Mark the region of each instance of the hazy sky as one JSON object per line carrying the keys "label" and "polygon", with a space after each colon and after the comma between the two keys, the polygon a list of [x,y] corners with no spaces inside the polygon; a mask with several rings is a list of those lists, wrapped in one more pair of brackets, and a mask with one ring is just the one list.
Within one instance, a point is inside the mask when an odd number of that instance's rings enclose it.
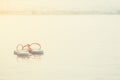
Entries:
{"label": "hazy sky", "polygon": [[120,0],[0,0],[0,6],[1,6],[0,8],[3,9],[18,9],[16,10],[23,9],[73,9],[88,10],[94,9],[101,10],[118,10],[120,7],[119,2],[120,4]]}

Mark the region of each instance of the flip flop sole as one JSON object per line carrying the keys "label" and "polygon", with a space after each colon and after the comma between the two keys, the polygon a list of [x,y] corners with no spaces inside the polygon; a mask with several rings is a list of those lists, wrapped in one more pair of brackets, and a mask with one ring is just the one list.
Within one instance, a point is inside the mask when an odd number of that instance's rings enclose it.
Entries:
{"label": "flip flop sole", "polygon": [[28,53],[30,52],[18,52],[14,51],[14,55],[21,56],[25,56],[27,57],[32,56]]}
{"label": "flip flop sole", "polygon": [[43,50],[33,50],[28,52],[32,53],[30,54],[37,55],[43,55],[44,54]]}

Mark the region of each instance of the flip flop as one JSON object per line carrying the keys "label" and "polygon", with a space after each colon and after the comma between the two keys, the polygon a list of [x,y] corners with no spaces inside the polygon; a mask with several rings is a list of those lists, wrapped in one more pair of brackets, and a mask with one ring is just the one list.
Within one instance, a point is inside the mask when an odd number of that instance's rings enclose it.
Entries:
{"label": "flip flop", "polygon": [[[35,55],[43,55],[44,51],[43,53],[43,50],[41,50],[41,45],[38,43],[31,43],[33,44],[28,44],[24,46],[23,45],[23,50],[26,46],[27,47],[30,54]],[[30,48],[34,45],[40,46],[39,47],[38,49],[34,49]]]}
{"label": "flip flop", "polygon": [[[18,44],[16,48],[16,51],[14,51],[14,55],[17,55],[17,57],[22,57],[27,58],[31,56],[28,51],[23,50],[23,46],[22,44]],[[21,45],[22,49],[20,50],[18,50],[18,49]]]}

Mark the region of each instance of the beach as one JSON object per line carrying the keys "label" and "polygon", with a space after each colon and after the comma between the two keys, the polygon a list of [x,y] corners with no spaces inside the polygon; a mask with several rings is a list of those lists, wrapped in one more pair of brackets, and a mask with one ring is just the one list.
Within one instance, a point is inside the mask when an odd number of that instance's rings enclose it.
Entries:
{"label": "beach", "polygon": [[[3,15],[5,16],[0,16],[0,52],[1,50],[0,57],[0,80],[119,80],[120,78],[120,69],[119,71],[120,65],[120,52],[119,48],[120,42],[120,25],[119,20],[120,22],[120,16],[118,15],[70,15],[72,16],[66,15],[58,15],[60,16],[52,15],[43,15],[39,16],[33,15],[35,16],[29,15],[25,16],[19,15],[20,16],[7,15]],[[16,56],[14,54],[14,50],[16,50],[17,43],[18,44],[25,44],[32,43],[35,42],[40,43],[44,52],[44,56],[41,56],[41,59],[37,59],[23,60],[19,59],[19,61],[16,60]]]}

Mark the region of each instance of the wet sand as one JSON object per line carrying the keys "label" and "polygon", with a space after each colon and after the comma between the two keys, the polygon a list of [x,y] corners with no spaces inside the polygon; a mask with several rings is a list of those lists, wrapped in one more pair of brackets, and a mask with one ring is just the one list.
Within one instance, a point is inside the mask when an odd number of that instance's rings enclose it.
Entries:
{"label": "wet sand", "polygon": [[[120,78],[120,69],[119,71],[120,65],[120,52],[119,48],[120,42],[120,25],[119,20],[120,22],[120,16],[115,15],[113,16],[109,16],[105,15],[97,16],[85,15],[67,16],[61,15],[63,16],[52,16],[48,15],[50,16],[0,16],[0,49],[1,53],[0,56],[0,80],[82,80],[119,80]],[[28,43],[32,43],[33,42],[37,42],[41,44],[44,51],[44,55],[39,59],[21,60],[17,61],[15,55],[13,54],[15,49],[16,45],[20,43],[24,44]]]}

